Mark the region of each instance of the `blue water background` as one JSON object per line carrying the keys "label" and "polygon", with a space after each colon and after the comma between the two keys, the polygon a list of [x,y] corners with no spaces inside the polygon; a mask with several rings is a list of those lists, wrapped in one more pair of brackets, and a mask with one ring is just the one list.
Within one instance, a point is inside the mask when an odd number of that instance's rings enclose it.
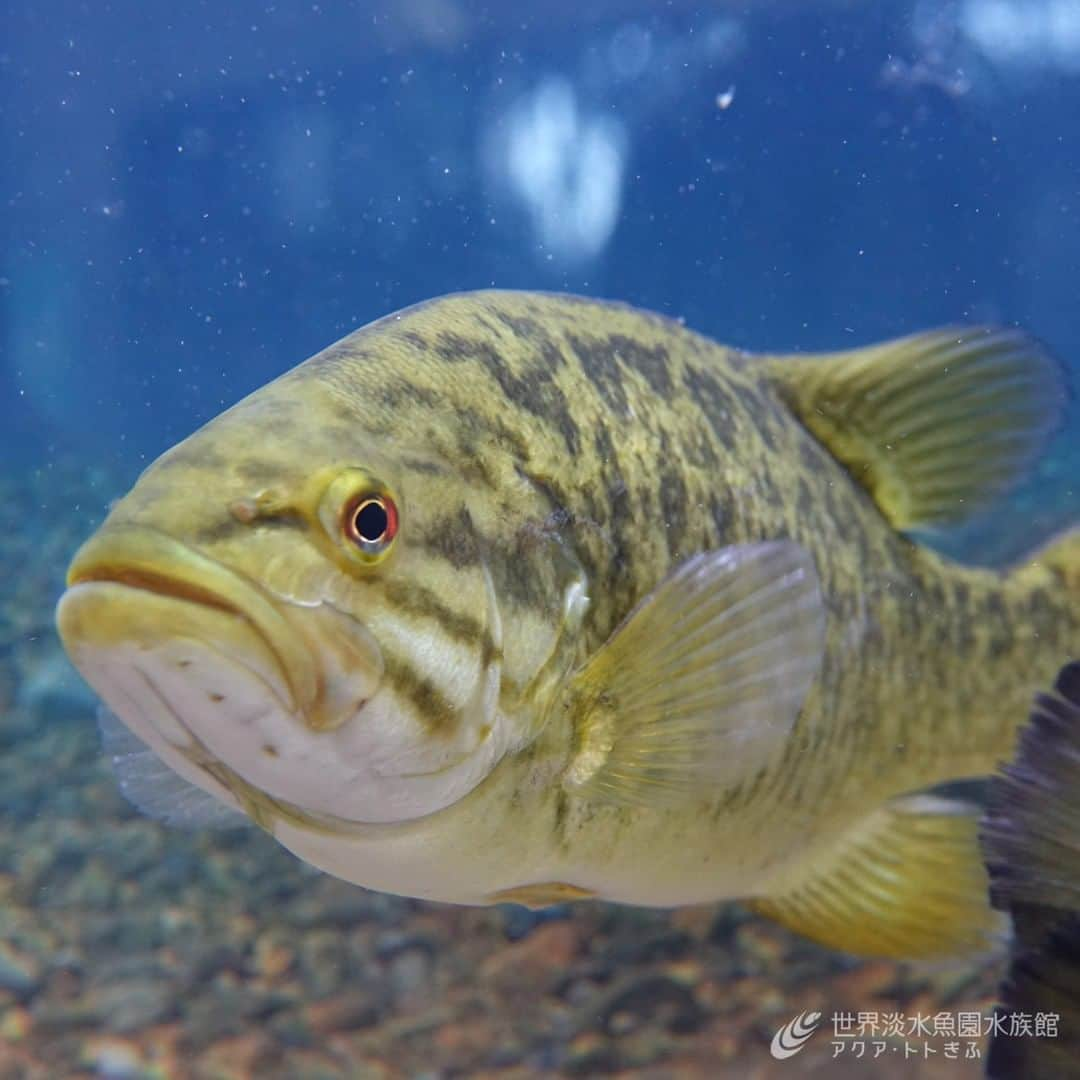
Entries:
{"label": "blue water background", "polygon": [[[5,469],[33,470],[72,453],[127,476],[235,399],[366,321],[431,295],[478,287],[561,289],[621,299],[673,315],[726,342],[756,350],[836,349],[957,320],[1016,322],[1031,329],[1074,369],[1080,368],[1080,4],[1055,0],[864,3],[465,3],[454,0],[322,4],[23,1],[7,5],[0,37],[0,448]],[[1022,515],[1000,515],[974,531],[1041,533],[1080,513],[1070,480],[1077,457],[1068,424]],[[111,491],[80,509],[93,518]]]}
{"label": "blue water background", "polygon": [[[726,343],[762,351],[838,349],[952,322],[1020,323],[1042,339],[1080,379],[1080,0],[763,0],[750,4],[672,0],[423,0],[308,1],[8,0],[0,4],[0,705],[0,862],[5,938],[0,944],[0,1052],[16,1037],[22,1002],[48,1077],[109,1057],[90,1043],[99,1030],[155,1045],[148,1023],[179,1025],[192,1053],[211,1055],[234,1034],[258,1032],[281,1075],[299,1076],[294,1063],[345,1038],[310,1034],[305,999],[374,1002],[354,1050],[418,1060],[434,1042],[409,1017],[470,1031],[477,993],[490,1030],[468,1060],[553,1071],[571,1058],[564,1019],[597,1009],[609,975],[626,976],[662,1020],[669,956],[702,961],[702,1003],[682,989],[702,1034],[673,1033],[664,1053],[706,1057],[726,1034],[730,996],[750,1026],[729,1040],[743,1055],[726,1075],[746,1075],[765,1058],[776,1010],[913,1003],[904,983],[872,963],[844,990],[845,958],[725,915],[673,948],[660,915],[592,907],[533,916],[519,908],[487,927],[444,905],[434,913],[317,878],[263,838],[158,832],[123,804],[100,759],[87,694],[74,682],[52,631],[52,609],[69,555],[143,466],[224,407],[364,322],[435,294],[480,287],[557,289],[615,298],[664,312]],[[1080,423],[1075,404],[1036,476],[1003,507],[934,543],[990,562],[1014,556],[1079,516]],[[538,918],[564,919],[582,942],[565,995],[553,973],[492,976],[492,962],[519,963],[503,939],[533,939]],[[427,1000],[394,983],[394,957],[436,926]],[[263,939],[299,950],[280,1011],[267,1018],[279,985],[256,986]],[[635,1061],[641,1034],[598,1036],[585,1021],[598,1061]],[[982,1007],[960,983],[942,1002]],[[811,1050],[784,1074],[811,1075]],[[818,1076],[836,1075],[823,1039]],[[74,991],[91,1011],[71,1022]],[[46,1027],[50,1008],[72,1027]]]}

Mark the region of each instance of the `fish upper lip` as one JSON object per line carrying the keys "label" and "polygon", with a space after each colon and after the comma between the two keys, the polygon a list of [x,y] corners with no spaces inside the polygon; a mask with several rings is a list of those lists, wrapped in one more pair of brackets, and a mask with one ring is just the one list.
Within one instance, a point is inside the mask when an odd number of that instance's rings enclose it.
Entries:
{"label": "fish upper lip", "polygon": [[117,584],[222,610],[236,615],[245,616],[243,612],[212,591],[198,587],[163,573],[148,572],[119,565],[114,567],[102,562],[68,574],[67,587],[84,584],[99,583]]}
{"label": "fish upper lip", "polygon": [[302,637],[296,633],[258,583],[166,533],[148,526],[118,524],[105,526],[78,550],[69,568],[66,581],[69,588],[97,583],[116,584],[212,608],[245,620],[258,633],[277,664],[293,699],[289,708],[304,710],[319,697],[318,670]]}

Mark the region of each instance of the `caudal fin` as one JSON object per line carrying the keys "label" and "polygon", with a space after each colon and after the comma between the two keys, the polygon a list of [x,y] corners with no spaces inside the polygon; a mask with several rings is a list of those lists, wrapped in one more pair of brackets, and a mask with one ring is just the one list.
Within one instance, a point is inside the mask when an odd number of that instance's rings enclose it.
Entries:
{"label": "caudal fin", "polygon": [[[1003,1033],[994,1039],[988,1063],[989,1077],[1080,1076],[1080,661],[1062,668],[1052,693],[1038,694],[1028,724],[1022,731],[1016,758],[992,784],[982,827],[982,844],[990,877],[992,903],[1013,915],[1015,934],[1010,967],[1002,988],[998,1012]],[[1041,1018],[1042,1033],[1034,1033],[1035,1017]],[[1080,533],[1067,543],[1080,545]],[[1026,1016],[1032,1032],[1020,1022]]]}

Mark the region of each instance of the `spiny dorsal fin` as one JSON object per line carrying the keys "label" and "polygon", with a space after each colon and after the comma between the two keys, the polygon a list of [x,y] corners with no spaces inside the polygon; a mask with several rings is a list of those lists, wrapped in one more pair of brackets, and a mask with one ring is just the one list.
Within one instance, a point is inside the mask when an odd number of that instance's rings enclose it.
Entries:
{"label": "spiny dorsal fin", "polygon": [[821,662],[824,633],[824,609],[813,561],[804,548],[787,540],[733,546],[687,559],[644,598],[573,679],[568,690],[578,746],[563,783],[570,792],[614,803],[655,806],[716,794],[719,787],[752,776],[776,753],[791,729]]}
{"label": "spiny dorsal fin", "polygon": [[1023,478],[1042,451],[1061,414],[1066,396],[1064,373],[1042,346],[1021,331],[1005,328],[975,327],[940,329],[865,348],[827,355],[770,359],[770,374],[801,421],[870,493],[883,513],[897,529],[929,528],[952,524],[981,510]]}
{"label": "spiny dorsal fin", "polygon": [[782,894],[749,901],[751,908],[820,943],[845,951],[901,958],[954,955],[987,949],[1005,940],[1007,921],[989,906],[986,874],[979,852],[977,812],[965,804],[926,795],[901,798],[854,822],[825,859],[817,858],[809,876]]}

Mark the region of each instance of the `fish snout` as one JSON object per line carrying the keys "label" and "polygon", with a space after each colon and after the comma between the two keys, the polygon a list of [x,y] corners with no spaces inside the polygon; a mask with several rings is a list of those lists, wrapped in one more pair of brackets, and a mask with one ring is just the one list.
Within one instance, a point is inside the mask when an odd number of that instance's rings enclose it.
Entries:
{"label": "fish snout", "polygon": [[105,527],[79,549],[68,571],[68,587],[57,608],[57,626],[70,657],[94,686],[95,655],[117,647],[136,654],[155,652],[155,664],[169,656],[181,674],[196,666],[184,651],[216,654],[221,663],[243,666],[271,693],[279,708],[313,731],[333,730],[350,720],[373,694],[382,678],[382,659],[374,639],[356,620],[324,604],[302,605],[277,596],[245,574],[156,529],[128,524]]}

